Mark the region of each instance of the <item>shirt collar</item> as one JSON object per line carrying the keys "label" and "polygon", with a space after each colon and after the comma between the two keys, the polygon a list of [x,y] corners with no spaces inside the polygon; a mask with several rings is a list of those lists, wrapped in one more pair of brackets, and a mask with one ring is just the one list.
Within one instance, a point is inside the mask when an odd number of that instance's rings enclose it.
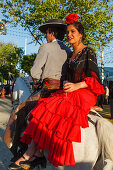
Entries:
{"label": "shirt collar", "polygon": [[57,39],[55,39],[51,42],[53,42],[57,41]]}
{"label": "shirt collar", "polygon": [[61,41],[62,40],[55,39],[51,42]]}

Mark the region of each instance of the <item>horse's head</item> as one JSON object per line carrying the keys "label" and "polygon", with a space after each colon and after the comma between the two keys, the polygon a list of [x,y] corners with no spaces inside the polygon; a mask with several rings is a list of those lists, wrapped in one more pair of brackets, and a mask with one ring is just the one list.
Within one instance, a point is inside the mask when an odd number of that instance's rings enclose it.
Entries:
{"label": "horse's head", "polygon": [[15,82],[16,79],[11,72],[8,73],[9,77],[9,81],[10,80],[13,82]]}

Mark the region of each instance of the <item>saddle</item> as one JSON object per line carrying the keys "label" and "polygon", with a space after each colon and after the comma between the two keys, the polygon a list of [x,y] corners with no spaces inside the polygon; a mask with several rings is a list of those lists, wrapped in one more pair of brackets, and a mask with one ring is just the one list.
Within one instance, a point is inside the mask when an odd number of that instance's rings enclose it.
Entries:
{"label": "saddle", "polygon": [[91,122],[95,127],[96,123],[97,117],[102,117],[98,112],[93,109],[91,109],[88,115],[88,121]]}

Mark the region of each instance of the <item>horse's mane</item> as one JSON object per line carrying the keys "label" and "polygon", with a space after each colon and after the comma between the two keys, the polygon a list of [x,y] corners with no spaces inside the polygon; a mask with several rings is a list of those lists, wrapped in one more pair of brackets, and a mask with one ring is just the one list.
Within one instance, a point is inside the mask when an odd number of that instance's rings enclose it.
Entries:
{"label": "horse's mane", "polygon": [[32,95],[33,91],[30,85],[30,82],[29,82],[27,77],[21,77],[21,78],[24,82],[28,88],[30,93],[31,93]]}

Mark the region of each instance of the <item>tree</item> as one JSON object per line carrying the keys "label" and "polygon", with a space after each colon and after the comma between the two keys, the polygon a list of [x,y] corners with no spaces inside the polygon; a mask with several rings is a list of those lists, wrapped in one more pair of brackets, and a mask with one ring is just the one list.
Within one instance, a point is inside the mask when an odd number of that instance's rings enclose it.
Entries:
{"label": "tree", "polygon": [[45,23],[48,19],[53,18],[59,18],[64,19],[66,15],[73,12],[78,14],[79,15],[79,19],[85,27],[87,38],[85,43],[93,45],[99,48],[106,46],[113,38],[113,19],[112,21],[113,13],[113,1],[111,0],[37,0],[39,1],[33,0],[24,0],[26,1],[21,0],[17,1],[18,0],[1,0],[2,11],[4,15],[7,19],[7,21],[13,23],[14,25],[21,24],[24,28],[29,30],[34,39],[40,44],[43,39],[44,35],[43,37],[39,30],[38,32],[38,26],[39,28],[40,24]]}
{"label": "tree", "polygon": [[30,74],[31,67],[33,66],[33,63],[36,57],[36,54],[31,54],[33,55],[24,55],[22,59],[21,58],[20,66],[21,64],[21,69],[27,73]]}
{"label": "tree", "polygon": [[8,72],[12,72],[15,77],[18,77],[19,75],[19,68],[16,67],[18,66],[20,59],[21,59],[23,54],[23,50],[21,48],[17,48],[14,44],[10,43],[4,43],[0,42],[0,73],[2,74],[3,78],[7,80],[8,78]]}

